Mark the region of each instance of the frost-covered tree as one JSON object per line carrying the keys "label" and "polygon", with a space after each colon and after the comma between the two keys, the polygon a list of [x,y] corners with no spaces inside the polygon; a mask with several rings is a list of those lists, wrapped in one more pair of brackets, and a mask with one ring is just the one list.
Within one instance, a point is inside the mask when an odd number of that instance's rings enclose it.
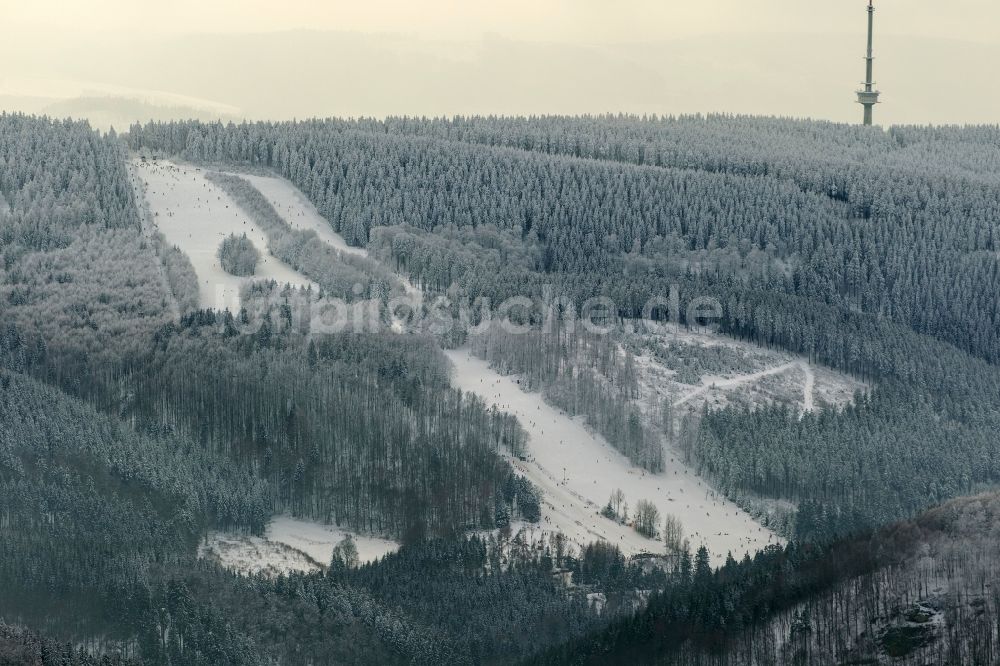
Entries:
{"label": "frost-covered tree", "polygon": [[352,536],[348,534],[339,542],[334,547],[332,553],[330,566],[332,570],[341,571],[345,569],[352,569],[359,565],[359,556],[356,544]]}
{"label": "frost-covered tree", "polygon": [[232,234],[223,239],[217,254],[220,264],[224,270],[232,275],[244,277],[254,275],[260,258],[260,253],[244,232],[240,237]]}

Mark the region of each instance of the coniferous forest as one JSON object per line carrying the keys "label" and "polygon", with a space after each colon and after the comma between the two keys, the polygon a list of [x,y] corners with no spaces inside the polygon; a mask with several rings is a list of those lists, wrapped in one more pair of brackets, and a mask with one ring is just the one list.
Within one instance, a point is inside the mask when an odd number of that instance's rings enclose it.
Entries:
{"label": "coniferous forest", "polygon": [[[103,134],[80,122],[2,114],[0,126],[0,664],[546,664],[957,663],[994,663],[998,657],[997,484],[1000,480],[1000,129],[896,127],[883,131],[820,122],[734,116],[487,117],[244,123],[164,122]],[[640,557],[602,540],[573,547],[545,522],[552,500],[516,464],[529,456],[524,419],[454,387],[447,350],[466,349],[605,439],[643,473],[671,471],[665,440],[723,497],[792,507],[780,542],[714,567],[709,552],[675,535]],[[686,330],[707,325],[690,305],[709,296],[722,305],[712,324],[721,336],[799,357],[868,385],[845,405],[800,412],[785,405],[707,407],[677,435],[643,419],[635,359],[610,337],[546,328],[546,306],[578,310],[597,296],[614,305],[598,317],[607,328],[669,317],[671,299]],[[319,293],[259,281],[244,289],[240,311],[200,309],[193,261],[159,232],[134,172],[137,159],[197,164],[267,238],[265,249],[236,234],[218,240],[212,252],[229,275],[253,275],[264,250],[316,283]],[[215,533],[263,540],[273,517],[285,515],[394,541],[399,550],[364,563],[342,558],[278,576],[237,573],[199,554]],[[293,311],[323,296],[376,305],[382,324],[409,287],[473,313],[450,330],[315,332],[298,324]],[[290,181],[359,255],[341,252],[288,221],[241,172],[274,174]],[[522,296],[518,334],[482,327],[484,307]],[[656,537],[661,519],[635,526]]]}
{"label": "coniferous forest", "polygon": [[693,454],[723,489],[822,502],[825,511],[845,518],[848,528],[876,526],[996,481],[1000,472],[993,442],[1000,423],[1000,377],[994,369],[1000,269],[996,259],[1000,189],[995,173],[996,128],[941,129],[895,128],[881,135],[860,128],[802,121],[715,116],[682,118],[593,117],[589,118],[316,121],[239,125],[171,123],[131,128],[129,145],[194,159],[268,167],[292,180],[351,243],[366,245],[428,290],[454,288],[462,299],[559,296],[579,305],[592,296],[610,296],[621,318],[660,316],[657,308],[643,313],[646,304],[677,289],[682,319],[692,298],[711,295],[723,304],[720,330],[738,339],[785,349],[878,385],[879,390],[854,408],[801,421],[779,410],[745,415],[724,410],[705,419]]}

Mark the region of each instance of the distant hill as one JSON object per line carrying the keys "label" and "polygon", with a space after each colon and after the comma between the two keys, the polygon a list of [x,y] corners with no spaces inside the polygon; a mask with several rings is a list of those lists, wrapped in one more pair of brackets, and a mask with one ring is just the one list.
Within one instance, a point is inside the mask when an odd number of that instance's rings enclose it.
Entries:
{"label": "distant hill", "polygon": [[237,121],[241,119],[235,115],[220,112],[207,108],[177,104],[162,103],[152,100],[109,95],[103,96],[94,95],[77,97],[49,103],[40,110],[42,114],[57,118],[71,117],[89,120],[92,126],[105,130],[113,127],[122,130],[137,121],[143,122],[151,120],[160,121],[178,118],[187,118],[205,121]]}
{"label": "distant hill", "polygon": [[0,111],[43,115],[58,119],[70,118],[90,121],[90,126],[106,131],[113,127],[123,131],[136,122],[165,121],[181,118],[210,122],[218,120],[239,122],[243,117],[236,108],[203,100],[193,99],[178,95],[152,93],[141,89],[118,89],[110,85],[107,90],[90,90],[83,84],[59,82],[46,95],[0,94]]}

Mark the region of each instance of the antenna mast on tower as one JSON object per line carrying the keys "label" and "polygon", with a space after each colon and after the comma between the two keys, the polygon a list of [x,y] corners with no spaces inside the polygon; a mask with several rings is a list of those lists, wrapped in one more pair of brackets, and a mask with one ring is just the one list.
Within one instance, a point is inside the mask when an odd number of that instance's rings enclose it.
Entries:
{"label": "antenna mast on tower", "polygon": [[864,106],[864,125],[872,125],[873,108],[878,102],[879,92],[874,90],[873,73],[873,19],[874,13],[873,0],[869,0],[868,13],[868,32],[866,66],[866,78],[863,90],[858,91],[858,102]]}

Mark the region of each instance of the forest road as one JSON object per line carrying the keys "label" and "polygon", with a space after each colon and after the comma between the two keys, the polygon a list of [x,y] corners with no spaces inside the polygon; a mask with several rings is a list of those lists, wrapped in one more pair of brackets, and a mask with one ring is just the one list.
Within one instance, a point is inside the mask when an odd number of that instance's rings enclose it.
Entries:
{"label": "forest road", "polygon": [[802,405],[803,413],[813,411],[815,407],[815,374],[807,361],[794,361],[753,373],[728,378],[716,377],[706,377],[702,379],[702,385],[687,393],[673,403],[674,408],[683,405],[713,389],[722,389],[733,388],[756,382],[768,377],[784,373],[795,368],[801,369],[804,375]]}

